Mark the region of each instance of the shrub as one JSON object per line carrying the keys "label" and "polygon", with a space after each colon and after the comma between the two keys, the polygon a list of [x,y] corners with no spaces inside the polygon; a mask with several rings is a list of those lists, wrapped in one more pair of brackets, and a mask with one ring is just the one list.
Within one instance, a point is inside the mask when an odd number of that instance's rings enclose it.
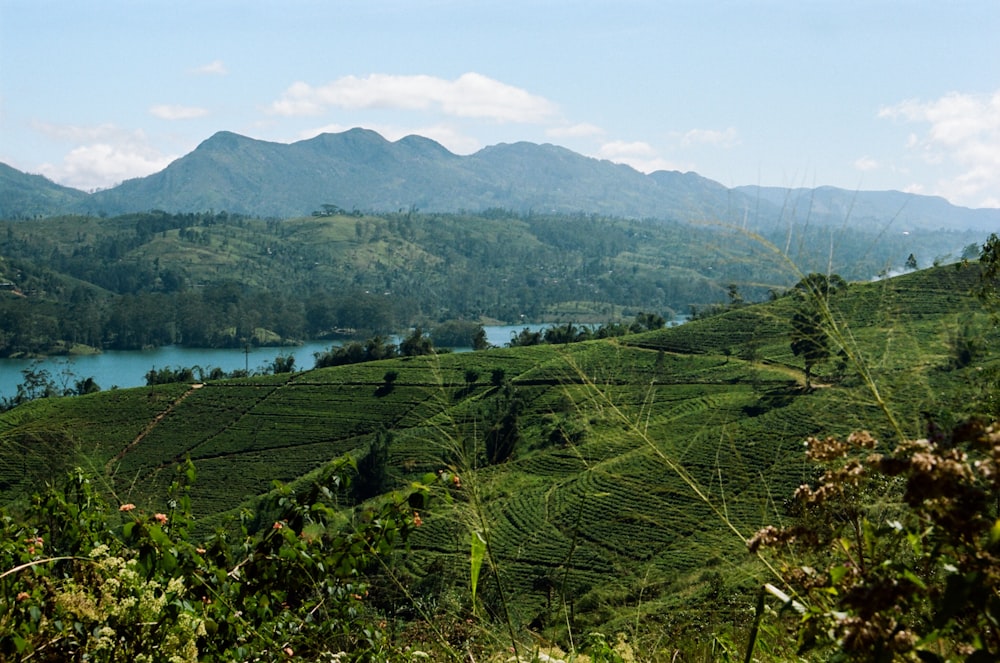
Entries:
{"label": "shrub", "polygon": [[333,499],[350,474],[349,458],[332,462],[300,493],[280,486],[261,505],[261,514],[274,514],[268,525],[252,532],[250,514],[242,516],[236,537],[224,531],[197,543],[192,535],[186,483],[194,478],[193,466],[186,466],[186,479],[175,483],[166,513],[149,513],[128,503],[113,509],[100,497],[83,471],[74,471],[62,486],[48,489],[17,513],[0,512],[0,657],[4,659],[120,661],[285,660],[292,656],[313,658],[345,651],[353,661],[388,651],[388,643],[378,616],[367,604],[368,575],[385,565],[388,557],[418,525],[428,486],[420,483],[369,506],[346,521]]}
{"label": "shrub", "polygon": [[827,466],[816,486],[803,485],[794,493],[802,514],[797,524],[781,529],[769,526],[756,534],[747,544],[753,552],[768,546],[793,554],[779,556],[783,588],[769,586],[770,591],[799,614],[799,650],[835,650],[854,659],[881,660],[915,656],[923,661],[995,660],[1000,652],[1000,522],[997,511],[1000,500],[1000,425],[985,426],[972,420],[947,432],[933,425],[927,439],[902,442],[888,454],[875,453],[876,441],[869,433],[856,433],[845,439],[808,439],[808,458]]}

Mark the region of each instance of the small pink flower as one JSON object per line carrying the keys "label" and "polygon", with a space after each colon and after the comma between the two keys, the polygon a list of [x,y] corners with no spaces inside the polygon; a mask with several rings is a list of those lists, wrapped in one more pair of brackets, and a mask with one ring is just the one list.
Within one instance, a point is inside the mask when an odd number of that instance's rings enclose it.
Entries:
{"label": "small pink flower", "polygon": [[293,657],[294,653],[292,648],[290,647],[284,647],[283,652],[289,657]]}
{"label": "small pink flower", "polygon": [[283,525],[281,522],[276,522],[273,524],[272,529],[274,530],[278,530],[282,529]]}
{"label": "small pink flower", "polygon": [[30,594],[26,592],[22,591],[22,592],[18,593],[16,597],[16,601],[20,602],[24,601],[30,598]]}
{"label": "small pink flower", "polygon": [[413,521],[414,526],[419,528],[422,524],[422,520],[419,513],[418,512],[414,512]]}
{"label": "small pink flower", "polygon": [[168,515],[161,513],[156,513],[152,518],[162,525],[166,524],[168,520]]}
{"label": "small pink flower", "polygon": [[122,512],[129,512],[135,509],[136,507],[134,504],[130,503],[126,504],[124,504],[119,507],[119,511]]}

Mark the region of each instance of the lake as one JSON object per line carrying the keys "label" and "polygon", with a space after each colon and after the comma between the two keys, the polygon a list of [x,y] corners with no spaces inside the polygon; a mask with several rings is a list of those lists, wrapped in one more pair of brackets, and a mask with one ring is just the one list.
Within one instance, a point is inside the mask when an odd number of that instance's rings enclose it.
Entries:
{"label": "lake", "polygon": [[[103,390],[141,386],[146,384],[145,375],[153,368],[175,368],[199,366],[205,369],[219,367],[226,373],[247,368],[251,371],[268,367],[277,355],[294,356],[296,370],[312,369],[314,365],[314,355],[341,343],[328,341],[311,341],[300,346],[251,348],[247,354],[241,349],[207,349],[170,346],[140,351],[108,351],[101,354],[71,357],[45,357],[40,360],[22,359],[0,359],[0,399],[13,397],[17,392],[17,385],[23,382],[22,370],[37,367],[48,371],[51,377],[60,388],[72,388],[76,380],[91,377]],[[511,336],[525,327],[537,330],[551,325],[485,326],[487,341],[501,347],[511,340]],[[469,350],[459,347],[456,351]]]}

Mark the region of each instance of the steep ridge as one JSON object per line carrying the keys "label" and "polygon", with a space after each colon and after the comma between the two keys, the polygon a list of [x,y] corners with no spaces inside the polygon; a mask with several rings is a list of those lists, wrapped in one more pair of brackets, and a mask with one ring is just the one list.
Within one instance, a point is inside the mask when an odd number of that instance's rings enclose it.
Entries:
{"label": "steep ridge", "polygon": [[374,131],[356,128],[339,133],[330,133],[288,144],[259,140],[222,130],[159,172],[88,195],[6,167],[0,171],[0,218],[73,213],[111,215],[160,209],[170,212],[205,212],[210,210],[280,218],[309,215],[326,204],[368,212],[390,212],[414,208],[429,212],[479,211],[501,208],[521,213],[568,213],[720,223],[758,230],[793,224],[882,226],[895,232],[918,228],[973,229],[991,231],[1000,226],[1000,209],[963,209],[938,198],[894,191],[862,192],[826,187],[808,189],[750,186],[728,187],[692,172],[659,171],[646,175],[628,166],[585,156],[555,145],[524,142],[488,146],[469,156],[456,155],[431,139],[413,135],[391,142]]}

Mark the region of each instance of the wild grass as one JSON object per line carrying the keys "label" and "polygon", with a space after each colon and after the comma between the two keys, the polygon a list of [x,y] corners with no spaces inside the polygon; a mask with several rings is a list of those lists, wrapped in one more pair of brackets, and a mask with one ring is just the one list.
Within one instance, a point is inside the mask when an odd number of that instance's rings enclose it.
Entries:
{"label": "wild grass", "polygon": [[[789,349],[788,322],[798,302],[789,296],[675,327],[613,340],[400,359],[214,383],[188,394],[186,385],[120,391],[18,408],[0,417],[0,480],[21,489],[25,466],[41,477],[53,445],[31,437],[45,422],[65,432],[77,454],[99,469],[127,448],[105,477],[112,493],[155,505],[175,465],[191,457],[200,475],[190,497],[207,522],[250,504],[276,480],[291,483],[343,452],[362,454],[382,428],[393,431],[389,475],[396,486],[428,472],[443,473],[450,505],[427,514],[390,583],[381,609],[403,613],[414,638],[419,623],[431,628],[423,645],[465,658],[514,647],[516,655],[528,655],[545,643],[580,652],[597,632],[641,660],[697,660],[755,650],[759,659],[793,657],[793,647],[774,616],[761,617],[758,589],[766,582],[780,582],[780,573],[746,551],[745,541],[763,525],[786,522],[792,516],[787,499],[796,487],[816,477],[801,453],[804,438],[868,428],[888,440],[919,436],[929,411],[962,414],[977,401],[981,375],[996,375],[995,330],[984,322],[968,290],[972,273],[944,267],[881,282],[852,284],[849,291],[829,297],[806,293],[821,310],[833,357],[814,370],[815,389],[805,390],[802,360]],[[485,442],[504,405],[504,388],[490,379],[497,368],[516,398],[519,441],[511,457],[490,464]],[[955,364],[956,338],[972,328],[980,353],[964,367]],[[482,562],[474,582],[470,559],[479,555]],[[389,387],[384,378],[390,369],[398,375]],[[155,420],[139,444],[128,446]]]}

